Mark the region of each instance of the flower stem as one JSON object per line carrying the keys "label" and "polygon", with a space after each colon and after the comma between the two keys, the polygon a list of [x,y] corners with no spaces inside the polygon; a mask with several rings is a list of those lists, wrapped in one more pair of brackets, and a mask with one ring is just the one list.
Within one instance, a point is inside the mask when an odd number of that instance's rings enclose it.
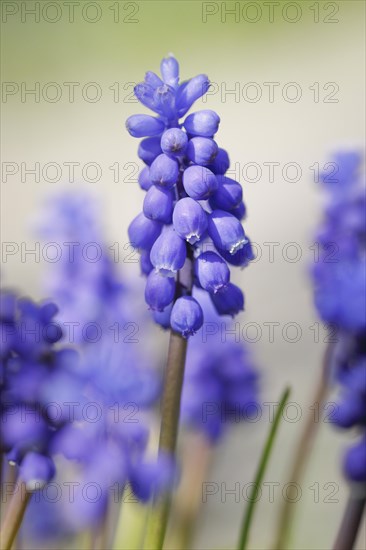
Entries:
{"label": "flower stem", "polygon": [[187,340],[177,333],[172,331],[170,336],[170,340],[165,383],[162,404],[162,419],[160,432],[159,451],[164,451],[173,454],[175,453],[180,412],[180,401],[183,382],[185,362],[187,346]]}
{"label": "flower stem", "polygon": [[20,482],[16,486],[8,507],[6,513],[3,525],[1,531],[0,546],[1,550],[10,550],[18,532],[20,526],[28,503],[31,497],[32,493],[28,492],[24,483]]}
{"label": "flower stem", "polygon": [[337,537],[332,550],[352,550],[357,537],[358,530],[360,525],[365,506],[366,500],[365,496],[358,496],[351,494],[348,501]]}
{"label": "flower stem", "polygon": [[[174,457],[175,453],[179,421],[181,393],[183,382],[187,345],[187,340],[177,333],[171,330],[166,372],[162,402],[162,415],[159,444],[159,452],[165,452]],[[155,500],[154,507],[152,514],[149,519],[147,535],[147,543],[146,548],[150,548],[155,550],[159,550],[163,548],[164,541],[168,520],[171,501],[171,492],[169,490]]]}
{"label": "flower stem", "polygon": [[248,506],[245,513],[242,526],[238,548],[238,550],[245,550],[247,547],[252,520],[256,503],[258,499],[258,495],[260,488],[273,447],[276,436],[279,426],[283,411],[290,394],[290,388],[286,388],[282,396],[272,425],[266,441],[265,445],[258,467],[249,499]]}
{"label": "flower stem", "polygon": [[182,459],[182,477],[175,504],[173,511],[172,545],[176,548],[182,548],[187,549],[191,548],[196,526],[202,506],[202,490],[203,484],[208,476],[214,454],[214,447],[204,435],[199,434],[189,434],[188,439],[185,443],[184,448],[185,453]]}
{"label": "flower stem", "polygon": [[[288,479],[288,494],[283,504],[280,514],[277,533],[276,542],[273,548],[276,550],[280,548],[284,550],[287,545],[290,533],[290,529],[293,523],[293,517],[295,509],[294,501],[296,501],[297,487],[302,478],[305,468],[314,445],[320,422],[315,416],[313,407],[311,407],[297,448],[294,456],[291,473]],[[329,375],[329,370],[334,347],[332,342],[326,348],[323,359],[322,371],[316,387],[313,403],[320,412],[321,409],[327,394]]]}
{"label": "flower stem", "polygon": [[[166,453],[175,458],[176,447],[179,425],[181,398],[187,349],[187,340],[171,329],[161,409],[161,419],[159,445],[159,453]],[[172,492],[169,488],[165,493],[154,498],[153,508],[148,520],[145,549],[159,550],[163,548],[170,510],[172,497]],[[191,259],[189,255],[182,270],[178,272],[176,287],[176,298],[183,294],[187,295],[191,293],[193,280]]]}

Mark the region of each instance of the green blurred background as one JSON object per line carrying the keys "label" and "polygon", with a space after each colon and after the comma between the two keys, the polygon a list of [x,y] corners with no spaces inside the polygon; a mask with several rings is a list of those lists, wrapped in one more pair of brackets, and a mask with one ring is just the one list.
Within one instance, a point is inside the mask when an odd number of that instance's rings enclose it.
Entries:
{"label": "green blurred background", "polygon": [[[316,343],[312,327],[317,321],[307,272],[315,254],[311,248],[323,198],[314,177],[315,162],[322,168],[336,149],[360,146],[364,139],[364,73],[365,4],[361,1],[319,2],[229,2],[165,1],[105,2],[75,2],[73,18],[66,2],[2,2],[2,213],[1,230],[3,242],[35,246],[31,223],[45,195],[61,187],[86,187],[99,196],[109,243],[127,244],[127,225],[140,210],[143,196],[136,182],[137,142],[126,133],[123,122],[131,113],[144,112],[131,97],[133,84],[142,80],[145,70],[158,70],[160,59],[170,51],[180,60],[182,80],[204,71],[214,83],[211,93],[197,106],[216,110],[222,119],[217,141],[228,150],[243,188],[249,215],[245,227],[252,240],[261,247],[262,257],[244,272],[236,271],[232,279],[244,288],[248,307],[239,320],[241,326],[255,322],[261,327],[262,337],[250,346],[262,373],[262,401],[276,402],[285,383],[294,387],[291,400],[300,405],[303,419],[311,403],[313,389],[319,374],[326,330],[320,325],[320,341]],[[321,422],[318,441],[305,479],[291,546],[295,549],[329,549],[343,510],[347,489],[340,472],[340,454],[350,436],[337,432],[326,422]],[[219,450],[209,481],[243,485],[251,481],[269,423],[264,417],[256,424],[235,427]],[[250,548],[270,548],[284,481],[301,428],[301,421],[283,424],[266,481],[282,484],[273,504],[264,496],[259,503]],[[235,544],[244,503],[229,495],[224,504],[218,496],[209,498],[204,507],[195,543],[195,548],[230,548]],[[42,298],[41,276],[47,264],[17,253],[3,258],[3,281]],[[287,342],[281,332],[286,323],[297,323],[303,333],[296,343]],[[281,323],[272,343],[264,323]],[[132,277],[139,271],[136,264],[124,262],[124,274]],[[25,170],[33,167],[39,162],[39,181]],[[276,243],[274,261],[269,258],[269,246],[263,243]],[[75,163],[75,181],[70,181],[68,163]],[[298,262],[286,261],[298,250],[302,253]],[[272,181],[267,163],[277,163]],[[314,497],[313,483],[319,484],[319,503]],[[332,491],[327,483],[336,484],[336,494],[327,499]],[[167,340],[157,331],[157,346]],[[274,83],[274,98],[269,98],[270,83]],[[258,165],[262,173],[258,180],[254,175]],[[296,248],[286,248],[287,243],[296,243]],[[27,12],[36,8],[36,16]],[[25,93],[33,88],[37,94]]]}

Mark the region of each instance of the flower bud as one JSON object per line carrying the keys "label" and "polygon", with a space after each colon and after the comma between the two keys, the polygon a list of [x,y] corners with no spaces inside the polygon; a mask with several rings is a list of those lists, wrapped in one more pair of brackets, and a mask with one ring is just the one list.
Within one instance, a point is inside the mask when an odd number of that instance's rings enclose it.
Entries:
{"label": "flower bud", "polygon": [[186,133],[178,128],[170,128],[164,132],[161,138],[161,147],[162,151],[168,155],[178,156],[184,153],[188,142],[188,138]]}
{"label": "flower bud", "polygon": [[217,175],[221,175],[225,173],[228,169],[230,165],[230,162],[228,154],[225,149],[219,148],[216,156],[212,164],[208,166],[208,167],[211,171]]}
{"label": "flower bud", "polygon": [[151,71],[147,71],[145,74],[144,82],[149,85],[155,89],[160,86],[164,84],[160,77],[155,73]]}
{"label": "flower bud", "polygon": [[160,137],[149,137],[142,140],[139,145],[138,150],[138,155],[141,160],[146,164],[150,166],[157,156],[161,154],[162,152],[160,145]]}
{"label": "flower bud", "polygon": [[134,88],[134,93],[136,97],[143,105],[157,113],[161,114],[160,106],[158,102],[154,96],[155,89],[149,85],[144,82],[137,84]]}
{"label": "flower bud", "polygon": [[169,188],[173,187],[177,181],[179,172],[179,167],[178,162],[174,159],[170,157],[165,154],[161,154],[154,160],[150,168],[150,178],[153,183],[157,185]]}
{"label": "flower bud", "polygon": [[197,136],[189,140],[187,148],[187,155],[190,161],[196,164],[204,166],[211,164],[216,156],[217,155],[218,147],[215,141],[209,138],[201,137]]}
{"label": "flower bud", "polygon": [[183,185],[186,192],[190,197],[196,200],[203,200],[208,199],[210,195],[216,191],[218,187],[218,183],[215,175],[208,169],[202,166],[194,165],[196,166],[191,166],[186,169],[183,174]]}
{"label": "flower bud", "polygon": [[126,122],[126,127],[131,136],[139,138],[142,137],[154,136],[159,134],[163,132],[165,126],[163,121],[157,118],[153,117],[149,115],[140,115],[136,114],[129,117]]}
{"label": "flower bud", "polygon": [[175,112],[174,103],[175,99],[174,92],[172,88],[165,84],[161,86],[154,91],[154,98],[157,105],[158,105],[159,111],[163,116],[169,119],[175,119]]}
{"label": "flower bud", "polygon": [[179,117],[183,116],[190,108],[196,100],[203,96],[207,92],[210,85],[210,82],[207,76],[203,74],[201,74],[187,81],[180,85],[177,92],[176,99],[176,107],[178,111]]}
{"label": "flower bud", "polygon": [[173,222],[174,228],[178,235],[189,243],[194,244],[201,239],[207,229],[208,222],[206,213],[198,202],[189,197],[181,199],[177,202],[173,212]]}
{"label": "flower bud", "polygon": [[160,70],[165,84],[166,84],[174,88],[178,85],[179,77],[179,65],[177,61],[174,56],[170,55],[168,57],[163,59],[160,66]]}
{"label": "flower bud", "polygon": [[160,234],[162,227],[161,223],[154,220],[151,220],[145,217],[143,213],[140,213],[131,223],[128,229],[128,233],[131,244],[137,248],[150,249]]}
{"label": "flower bud", "polygon": [[145,300],[151,309],[161,312],[173,301],[175,292],[175,280],[170,277],[165,277],[153,271],[148,276],[145,289]]}
{"label": "flower bud", "polygon": [[25,483],[28,491],[33,491],[37,489],[42,489],[52,479],[55,474],[55,466],[53,461],[50,457],[34,452],[28,452],[22,461],[19,470],[19,476]]}
{"label": "flower bud", "polygon": [[223,250],[228,252],[232,255],[242,248],[248,241],[245,235],[243,227],[237,218],[229,213],[219,210],[215,210],[209,215],[208,228],[208,232],[215,245],[218,250]]}
{"label": "flower bud", "polygon": [[171,189],[167,189],[153,185],[148,191],[144,198],[143,209],[144,215],[151,220],[156,220],[166,224],[171,223],[173,210],[173,193]]}
{"label": "flower bud", "polygon": [[242,201],[242,186],[237,182],[231,179],[224,176],[217,176],[218,184],[218,188],[215,192],[210,199],[210,206],[214,209],[219,209],[229,211],[239,206]]}
{"label": "flower bud", "polygon": [[183,124],[188,134],[205,137],[211,137],[217,132],[220,121],[219,117],[214,111],[210,110],[202,110],[191,114],[185,120]]}
{"label": "flower bud", "polygon": [[183,267],[186,259],[186,244],[171,227],[165,230],[155,242],[151,250],[150,259],[156,270],[160,272],[163,275],[170,277],[174,277],[177,271]]}
{"label": "flower bud", "polygon": [[151,181],[149,173],[150,173],[148,165],[140,171],[138,178],[138,181],[141,188],[142,189],[146,191],[153,185],[152,181]]}
{"label": "flower bud", "polygon": [[228,285],[224,287],[215,294],[211,294],[211,298],[214,305],[219,315],[229,315],[234,316],[240,311],[244,310],[244,296],[240,288],[230,282]]}
{"label": "flower bud", "polygon": [[201,307],[195,299],[189,296],[184,296],[177,299],[173,306],[170,320],[172,329],[180,334],[185,338],[196,333],[203,325],[203,312]]}
{"label": "flower bud", "polygon": [[208,251],[201,254],[194,262],[195,274],[202,288],[210,293],[216,293],[224,287],[227,286],[230,280],[230,271],[225,261],[219,255],[212,251]]}

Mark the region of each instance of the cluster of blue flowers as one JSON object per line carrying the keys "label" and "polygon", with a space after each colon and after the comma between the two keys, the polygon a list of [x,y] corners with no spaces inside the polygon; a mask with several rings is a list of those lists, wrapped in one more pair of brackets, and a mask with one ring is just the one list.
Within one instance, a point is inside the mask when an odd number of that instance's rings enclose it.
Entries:
{"label": "cluster of blue flowers", "polygon": [[161,62],[161,77],[150,71],[146,73],[144,82],[135,86],[135,95],[142,104],[152,110],[158,116],[134,115],[128,118],[126,125],[129,132],[134,137],[143,138],[139,145],[138,155],[145,164],[139,175],[139,186],[146,191],[142,212],[130,224],[129,237],[132,244],[141,251],[141,270],[147,277],[145,299],[150,308],[156,312],[155,319],[160,323],[187,337],[201,328],[204,318],[202,309],[198,301],[190,295],[190,291],[178,275],[180,270],[193,268],[194,284],[209,293],[218,313],[222,315],[234,315],[244,308],[244,297],[240,289],[230,282],[230,270],[228,264],[245,267],[253,257],[252,249],[241,223],[245,213],[241,185],[225,175],[229,167],[229,158],[227,152],[218,146],[214,138],[219,126],[220,118],[214,111],[205,109],[191,113],[180,123],[195,101],[206,93],[210,85],[207,76],[199,75],[180,84],[178,62],[172,55]]}
{"label": "cluster of blue flowers", "polygon": [[58,254],[57,261],[50,262],[50,268],[46,270],[42,287],[61,307],[56,319],[64,329],[70,342],[81,344],[104,341],[107,336],[113,334],[113,330],[107,330],[115,321],[126,322],[127,313],[130,309],[130,294],[121,281],[109,251],[102,238],[103,230],[100,223],[100,207],[97,200],[87,192],[74,190],[70,192],[66,191],[48,197],[35,223],[35,232],[46,243],[53,243],[57,246]]}
{"label": "cluster of blue flowers", "polygon": [[[5,398],[9,401],[26,404],[41,401],[41,411],[47,410],[51,416],[35,425],[29,413],[23,422],[14,414],[10,414],[3,426],[6,449],[13,454],[22,453],[25,445],[27,450],[36,450],[49,468],[49,476],[44,475],[44,482],[48,482],[54,472],[52,456],[58,465],[57,473],[61,486],[64,479],[74,484],[72,499],[64,499],[61,514],[59,502],[54,508],[69,529],[77,531],[97,524],[104,518],[113,487],[113,499],[128,483],[137,497],[143,501],[148,500],[152,494],[173,481],[175,468],[170,459],[164,455],[153,461],[146,458],[149,430],[144,415],[146,410],[154,404],[160,392],[160,378],[141,353],[138,336],[145,322],[135,313],[132,321],[131,294],[127,284],[121,284],[98,224],[97,203],[85,193],[65,193],[50,198],[42,215],[42,223],[39,228],[43,238],[58,244],[63,251],[59,262],[51,263],[47,274],[48,290],[58,302],[59,311],[52,305],[37,307],[29,301],[20,301],[18,307],[22,315],[18,323],[21,328],[24,318],[47,325],[47,330],[40,329],[47,340],[29,345],[10,340],[6,357]],[[29,473],[31,468],[40,467],[40,457],[35,464],[34,453],[27,456],[27,471],[21,462],[20,475],[39,481],[40,476]],[[103,252],[97,262],[90,262],[84,246],[91,242],[98,245]],[[5,295],[4,322],[6,326],[12,322],[14,307],[11,295]],[[64,339],[76,349],[53,350],[53,343],[61,338],[63,327],[68,327]],[[84,330],[86,324],[96,329],[97,338]],[[71,242],[75,246],[72,257],[65,253]],[[13,357],[14,349],[20,355],[20,359]],[[135,337],[131,338],[131,324],[134,328]],[[48,513],[49,521],[53,521],[53,513]]]}
{"label": "cluster of blue flowers", "polygon": [[48,384],[71,362],[75,362],[76,354],[74,350],[65,348],[57,349],[56,345],[62,337],[62,331],[52,322],[58,309],[52,302],[37,304],[28,299],[19,299],[14,292],[4,290],[0,292],[1,366],[1,376],[0,380],[1,398],[0,409],[1,421],[1,452],[6,454],[10,463],[19,467],[19,476],[25,483],[29,491],[41,488],[52,479],[55,473],[55,466],[51,456],[52,444],[65,420],[54,418],[54,408],[45,399]]}
{"label": "cluster of blue flowers", "polygon": [[197,334],[195,338],[189,341],[182,398],[182,420],[184,424],[201,433],[213,444],[218,443],[231,424],[256,417],[258,413],[258,373],[255,368],[248,352],[242,342],[236,339],[230,317],[219,316],[206,294],[202,291],[195,289],[195,297],[199,299],[204,311],[205,321],[204,325]]}
{"label": "cluster of blue flowers", "polygon": [[313,276],[315,288],[315,301],[319,314],[324,321],[334,326],[337,330],[338,343],[335,351],[336,374],[341,386],[341,399],[332,421],[339,426],[345,428],[358,427],[361,434],[360,440],[347,451],[344,460],[344,469],[347,477],[356,482],[366,482],[366,296],[366,193],[362,167],[363,161],[362,156],[355,152],[337,154],[333,160],[337,171],[331,176],[324,174],[322,180],[327,192],[324,221],[317,236],[317,240],[320,244],[320,257],[313,270]]}

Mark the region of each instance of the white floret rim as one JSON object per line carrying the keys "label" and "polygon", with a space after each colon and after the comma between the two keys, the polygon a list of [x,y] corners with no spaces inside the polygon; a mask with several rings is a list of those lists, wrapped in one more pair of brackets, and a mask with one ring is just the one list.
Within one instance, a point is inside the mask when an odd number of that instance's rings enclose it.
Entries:
{"label": "white floret rim", "polygon": [[186,236],[186,241],[190,244],[192,245],[196,243],[200,240],[201,236],[196,233],[193,233],[193,232]]}
{"label": "white floret rim", "polygon": [[160,265],[155,267],[155,272],[165,277],[173,277],[175,276],[177,272],[176,270],[172,270],[168,265]]}
{"label": "white floret rim", "polygon": [[230,250],[229,251],[230,254],[233,255],[241,249],[242,249],[244,245],[248,242],[248,239],[244,238],[242,239],[241,239],[231,246]]}

